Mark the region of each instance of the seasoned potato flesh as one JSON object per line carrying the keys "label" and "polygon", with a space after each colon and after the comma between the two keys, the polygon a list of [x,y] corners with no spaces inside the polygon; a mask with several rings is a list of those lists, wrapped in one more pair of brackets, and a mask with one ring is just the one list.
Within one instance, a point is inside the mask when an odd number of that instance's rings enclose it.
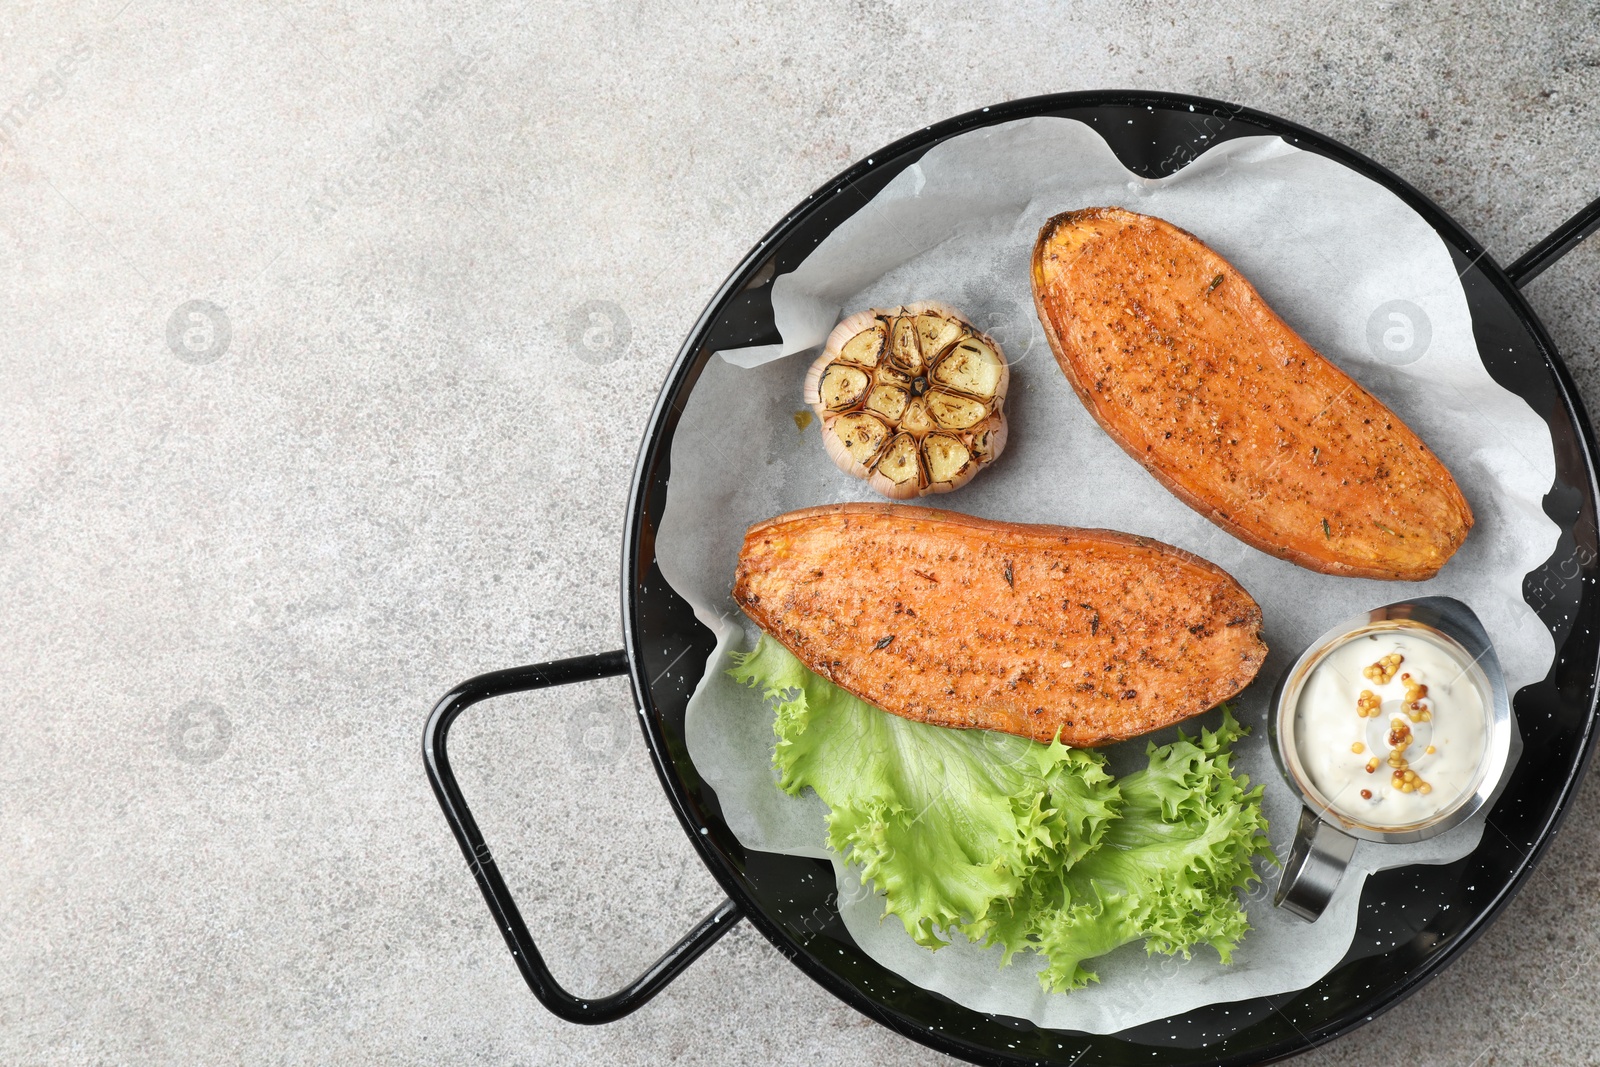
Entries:
{"label": "seasoned potato flesh", "polygon": [[1471,505],[1441,458],[1384,403],[1312,346],[1272,309],[1241,272],[1197,237],[1161,218],[1102,206],[1059,214],[1043,225],[1033,251],[1032,287],[1040,322],[1057,362],[1086,409],[1116,443],[1185,504],[1255,549],[1324,574],[1419,582],[1433,577],[1464,543],[1474,523]]}
{"label": "seasoned potato flesh", "polygon": [[955,310],[932,301],[891,309],[874,309],[851,316],[838,325],[806,378],[806,399],[819,416],[829,454],[841,468],[863,479],[893,500],[952,491],[1001,454],[1006,436],[1004,405],[1010,374],[1000,347]]}
{"label": "seasoned potato flesh", "polygon": [[1080,747],[1099,746],[1137,736],[1204,712],[1239,692],[1255,678],[1267,656],[1261,608],[1226,571],[1188,552],[1148,539],[1109,531],[999,522],[933,509],[884,502],[813,507],[756,523],[746,533],[735,577],[733,599],[749,618],[824,678],[893,714],[946,727],[994,730]]}

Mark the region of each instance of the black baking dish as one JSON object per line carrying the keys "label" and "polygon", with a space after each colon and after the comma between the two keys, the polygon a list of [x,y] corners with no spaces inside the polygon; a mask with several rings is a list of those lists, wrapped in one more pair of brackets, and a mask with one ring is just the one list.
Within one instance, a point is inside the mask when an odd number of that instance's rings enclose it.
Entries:
{"label": "black baking dish", "polygon": [[[1593,434],[1566,367],[1519,289],[1600,225],[1599,200],[1504,269],[1438,206],[1386,169],[1319,134],[1263,113],[1206,99],[1148,92],[1085,92],[1031,98],[983,109],[925,128],[860,162],[808,197],[762,239],[713,297],[679,353],[646,429],[634,480],[623,557],[624,650],[485,674],[457,687],[437,704],[424,730],[424,758],[433,787],[519,967],[539,1001],[564,1019],[593,1023],[611,1021],[641,1006],[743,917],[819,984],[871,1018],[941,1052],[988,1064],[1254,1064],[1284,1058],[1347,1032],[1397,1003],[1440,971],[1483,931],[1520,887],[1550,841],[1579,785],[1592,745],[1600,637],[1595,580],[1600,571]],[[778,342],[770,298],[772,279],[795,268],[818,242],[932,146],[973,128],[1044,114],[1080,120],[1099,131],[1127,168],[1147,178],[1171,174],[1222,140],[1266,134],[1337,161],[1390,189],[1435,229],[1456,260],[1484,364],[1498,383],[1522,396],[1550,426],[1557,472],[1543,508],[1563,532],[1555,553],[1525,578],[1522,593],[1554,636],[1556,655],[1549,676],[1513,696],[1526,747],[1475,853],[1453,864],[1391,869],[1366,880],[1356,946],[1334,971],[1298,994],[1211,1006],[1105,1037],[1045,1029],[1023,1019],[979,1013],[911,984],[863,954],[837,918],[832,867],[822,860],[746,851],[725,824],[717,797],[701,783],[685,749],[684,709],[713,645],[712,635],[663,579],[654,557],[654,532],[665,502],[671,444],[685,400],[715,350]],[[632,679],[639,720],[663,785],[699,854],[729,898],[633,983],[615,995],[586,1001],[566,993],[548,972],[457,786],[445,751],[449,726],[463,710],[487,697],[627,673]],[[1409,901],[1402,914],[1381,904],[1402,895]]]}

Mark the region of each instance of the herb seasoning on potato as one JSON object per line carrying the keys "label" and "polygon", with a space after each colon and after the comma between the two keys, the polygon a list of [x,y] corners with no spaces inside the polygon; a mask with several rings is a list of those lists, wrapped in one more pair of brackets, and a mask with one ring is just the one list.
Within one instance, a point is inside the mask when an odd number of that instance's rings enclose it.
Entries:
{"label": "herb seasoning on potato", "polygon": [[952,308],[932,301],[890,309],[871,309],[845,318],[834,330],[806,378],[805,399],[820,417],[825,446],[837,465],[893,500],[956,490],[1001,453],[1007,436],[1004,403],[1010,372],[999,345]]}
{"label": "herb seasoning on potato", "polygon": [[1033,254],[1032,285],[1038,314],[1056,359],[1087,409],[1116,442],[1184,502],[1252,547],[1318,572],[1380,579],[1420,580],[1432,577],[1462,544],[1473,524],[1472,510],[1446,467],[1394,413],[1303,340],[1277,315],[1235,268],[1198,238],[1160,219],[1106,206],[1051,217],[1040,232]]}
{"label": "herb seasoning on potato", "polygon": [[910,505],[854,503],[801,509],[755,524],[747,531],[735,576],[734,600],[753,621],[822,678],[895,715],[940,726],[994,730],[1079,747],[1094,747],[1146,733],[1202,713],[1235,695],[1254,679],[1266,656],[1260,607],[1230,575],[1210,562],[1162,542],[1112,531],[1002,522]]}

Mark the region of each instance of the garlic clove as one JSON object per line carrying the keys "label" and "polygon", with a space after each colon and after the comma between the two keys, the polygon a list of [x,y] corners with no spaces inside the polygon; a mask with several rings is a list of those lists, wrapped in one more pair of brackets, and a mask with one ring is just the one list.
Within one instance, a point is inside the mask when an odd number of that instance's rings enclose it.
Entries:
{"label": "garlic clove", "polygon": [[828,411],[839,411],[851,408],[860,403],[872,381],[869,375],[861,369],[841,363],[834,363],[824,369],[818,387],[820,402]]}
{"label": "garlic clove", "polygon": [[1003,420],[997,425],[991,424],[980,428],[971,437],[973,454],[979,463],[988,463],[1000,454],[1004,447],[1007,427]]}
{"label": "garlic clove", "polygon": [[921,351],[925,361],[933,361],[948,347],[963,335],[964,331],[960,322],[940,315],[924,314],[914,317]]}
{"label": "garlic clove", "polygon": [[989,408],[981,401],[942,389],[934,389],[928,394],[926,402],[929,415],[940,427],[958,430],[967,429],[976,425],[989,415]]}
{"label": "garlic clove", "polygon": [[921,351],[914,317],[902,316],[893,321],[889,358],[892,364],[898,369],[910,375],[918,375],[923,372],[925,365]]}
{"label": "garlic clove", "polygon": [[932,433],[925,438],[922,445],[923,457],[930,483],[955,483],[961,475],[965,474],[973,459],[971,451],[956,437],[943,433]]}
{"label": "garlic clove", "polygon": [[872,483],[881,492],[896,499],[906,499],[917,495],[925,483],[918,459],[918,447],[915,438],[906,433],[898,433],[892,439],[875,466]]}
{"label": "garlic clove", "polygon": [[844,452],[853,463],[861,466],[863,472],[857,476],[864,477],[868,467],[882,450],[890,435],[888,427],[880,420],[869,413],[859,412],[842,415],[836,420],[834,437],[838,440]]}
{"label": "garlic clove", "polygon": [[931,371],[933,380],[952,389],[986,399],[996,396],[1006,366],[997,351],[976,338],[968,338],[955,345]]}
{"label": "garlic clove", "polygon": [[882,323],[877,323],[872,328],[864,330],[851,338],[840,350],[840,359],[867,368],[877,367],[885,344],[886,332]]}
{"label": "garlic clove", "polygon": [[911,390],[915,378],[909,374],[902,373],[887,363],[876,369],[875,377],[878,382],[895,384],[907,390]]}
{"label": "garlic clove", "polygon": [[910,400],[900,418],[900,428],[919,437],[938,428],[939,424],[930,411],[928,398],[918,397]]}
{"label": "garlic clove", "polygon": [[878,384],[867,396],[865,402],[866,409],[876,412],[892,422],[901,420],[906,408],[909,397],[908,393],[903,389],[891,384]]}

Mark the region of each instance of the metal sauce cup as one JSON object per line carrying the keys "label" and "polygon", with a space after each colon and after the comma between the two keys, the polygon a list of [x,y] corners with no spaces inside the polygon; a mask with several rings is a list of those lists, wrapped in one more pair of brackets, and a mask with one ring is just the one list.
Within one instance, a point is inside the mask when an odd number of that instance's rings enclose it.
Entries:
{"label": "metal sauce cup", "polygon": [[[1280,771],[1305,804],[1275,898],[1275,904],[1308,921],[1316,921],[1331,900],[1359,839],[1398,844],[1419,842],[1437,836],[1469,819],[1498,793],[1515,739],[1509,697],[1494,648],[1476,615],[1464,603],[1449,597],[1427,597],[1390,604],[1346,620],[1314,641],[1279,679],[1269,718],[1269,734]],[[1297,749],[1296,717],[1302,692],[1313,671],[1326,657],[1350,641],[1376,632],[1412,629],[1455,656],[1463,666],[1463,674],[1477,689],[1484,718],[1485,746],[1471,785],[1448,805],[1420,822],[1389,826],[1364,823],[1333,807],[1306,772]]]}

